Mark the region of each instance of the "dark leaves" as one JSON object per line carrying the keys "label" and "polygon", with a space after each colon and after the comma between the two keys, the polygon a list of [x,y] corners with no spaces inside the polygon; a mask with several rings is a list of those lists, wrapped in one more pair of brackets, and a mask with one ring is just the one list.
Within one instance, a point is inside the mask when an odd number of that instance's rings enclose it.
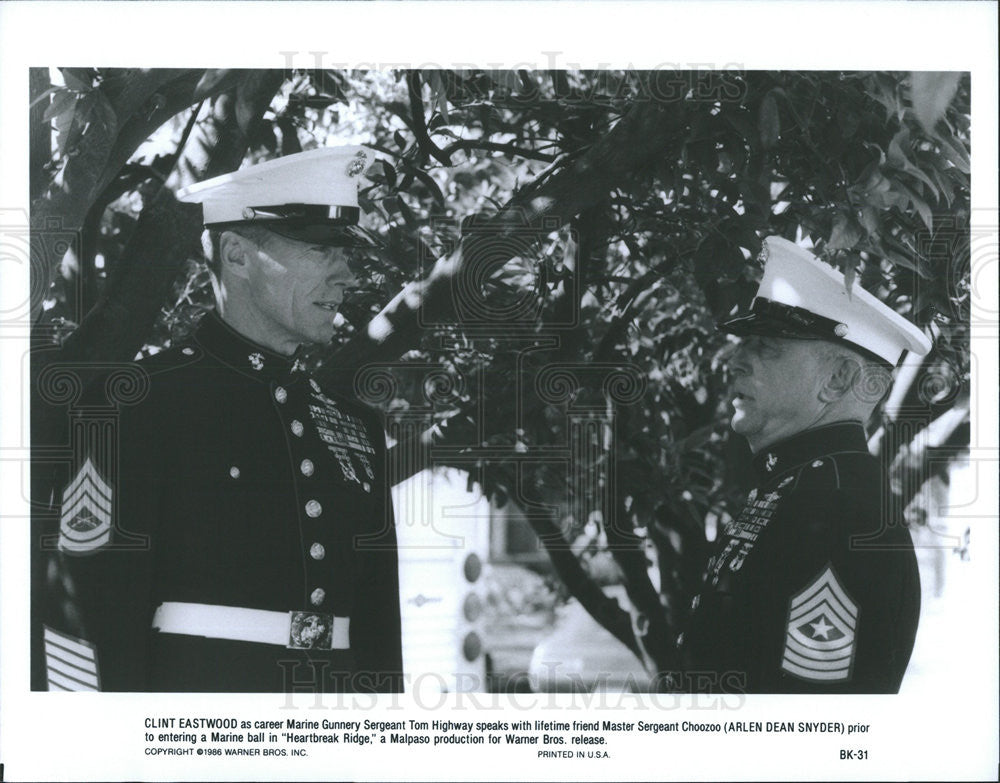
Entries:
{"label": "dark leaves", "polygon": [[831,234],[826,246],[830,250],[850,250],[862,239],[863,234],[861,227],[851,216],[844,212],[838,212],[834,219]]}
{"label": "dark leaves", "polygon": [[72,111],[75,107],[78,97],[76,93],[67,89],[57,89],[52,95],[51,101],[48,107],[43,114],[42,120],[47,121],[55,118],[59,118],[66,113]]}
{"label": "dark leaves", "polygon": [[779,140],[781,129],[777,103],[773,93],[768,93],[761,102],[758,122],[760,138],[763,148],[769,149],[775,146]]}
{"label": "dark leaves", "polygon": [[236,83],[238,71],[231,69],[208,69],[203,75],[196,86],[193,97],[194,101],[199,101],[211,95],[224,91]]}
{"label": "dark leaves", "polygon": [[257,105],[261,86],[271,78],[267,71],[257,70],[251,70],[241,73],[237,81],[235,113],[238,125],[244,133],[249,134],[253,123],[257,120],[261,112],[261,108]]}

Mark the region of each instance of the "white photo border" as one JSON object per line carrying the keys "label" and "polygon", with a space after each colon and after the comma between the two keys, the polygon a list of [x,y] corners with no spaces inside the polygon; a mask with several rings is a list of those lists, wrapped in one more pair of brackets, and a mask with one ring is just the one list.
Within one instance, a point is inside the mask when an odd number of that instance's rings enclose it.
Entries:
{"label": "white photo border", "polygon": [[[2,2],[0,6],[0,207],[8,215],[28,211],[28,67],[64,65],[247,67],[283,68],[289,64],[335,68],[447,67],[760,69],[953,70],[972,72],[973,228],[993,238],[972,262],[981,322],[972,332],[978,377],[973,382],[972,457],[995,467],[997,457],[997,27],[996,5],[976,2],[594,2],[246,2]],[[977,540],[974,582],[982,603],[968,608],[969,646],[955,652],[955,673],[932,702],[923,696],[825,697],[821,704],[798,697],[739,697],[721,706],[742,720],[865,722],[879,728],[867,738],[872,756],[863,763],[832,759],[828,737],[729,736],[626,733],[615,737],[612,759],[563,764],[506,747],[341,748],[296,759],[157,758],[143,755],[143,720],[150,716],[235,715],[341,719],[347,714],[332,697],[318,707],[310,698],[244,695],[45,694],[29,692],[27,584],[29,547],[27,499],[28,428],[27,329],[0,325],[2,432],[0,436],[0,761],[9,780],[566,779],[975,779],[995,777],[998,759],[998,539]],[[373,720],[569,720],[573,695],[511,696],[502,701],[452,694],[435,710],[414,695],[346,701]],[[636,696],[573,712],[572,717],[608,720],[706,720],[695,696],[656,702],[653,696]],[[997,522],[996,468],[983,469],[975,514]],[[4,260],[0,272],[3,293],[28,290],[27,265]]]}

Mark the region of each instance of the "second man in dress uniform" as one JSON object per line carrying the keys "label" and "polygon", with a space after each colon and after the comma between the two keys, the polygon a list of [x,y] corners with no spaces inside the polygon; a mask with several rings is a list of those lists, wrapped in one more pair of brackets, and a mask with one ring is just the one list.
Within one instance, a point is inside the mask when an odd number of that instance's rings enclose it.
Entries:
{"label": "second man in dress uniform", "polygon": [[207,315],[191,339],[137,365],[148,387],[138,403],[122,407],[110,430],[85,416],[71,423],[77,457],[64,486],[55,492],[60,524],[50,570],[44,629],[45,683],[50,690],[168,691],[397,691],[403,686],[395,531],[386,478],[384,433],[377,415],[356,402],[330,394],[295,357],[300,346],[330,342],[338,306],[355,281],[344,250],[362,239],[357,227],[357,179],[368,163],[363,148],[343,147],[302,152],[207,181],[178,194],[181,199],[200,202],[213,240],[218,286],[218,311]]}
{"label": "second man in dress uniform", "polygon": [[849,293],[843,276],[791,242],[771,236],[764,242],[765,272],[750,312],[722,326],[743,339],[730,365],[733,388],[731,429],[748,440],[758,481],[740,514],[721,533],[680,645],[684,668],[682,687],[694,691],[853,693],[893,693],[899,689],[914,643],[920,607],[919,579],[911,539],[900,518],[885,508],[885,475],[868,450],[865,425],[891,385],[891,371],[906,351],[926,355],[931,345],[921,331],[858,286]]}

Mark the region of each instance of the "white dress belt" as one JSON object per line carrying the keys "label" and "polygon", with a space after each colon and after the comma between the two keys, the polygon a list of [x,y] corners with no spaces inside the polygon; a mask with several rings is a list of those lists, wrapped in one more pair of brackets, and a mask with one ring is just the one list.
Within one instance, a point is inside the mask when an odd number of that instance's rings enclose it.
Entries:
{"label": "white dress belt", "polygon": [[329,614],[301,611],[284,612],[185,602],[163,602],[155,611],[152,622],[153,629],[160,632],[275,645],[293,649],[315,649],[320,650],[349,649],[349,617],[339,617]]}

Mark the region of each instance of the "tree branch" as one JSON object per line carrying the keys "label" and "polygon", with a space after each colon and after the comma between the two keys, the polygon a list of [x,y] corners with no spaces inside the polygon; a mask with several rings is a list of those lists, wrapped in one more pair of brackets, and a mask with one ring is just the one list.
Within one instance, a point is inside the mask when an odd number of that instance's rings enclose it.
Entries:
{"label": "tree branch", "polygon": [[[46,193],[32,205],[33,224],[45,225],[47,219],[54,217],[61,221],[63,230],[75,230],[79,228],[94,198],[103,188],[101,184],[117,172],[139,144],[165,120],[159,116],[154,123],[151,116],[158,113],[158,100],[154,99],[165,85],[201,72],[175,69],[153,69],[148,71],[127,70],[107,80],[114,85],[121,85],[120,91],[102,86],[95,88],[104,92],[120,124],[114,137],[108,138],[103,129],[95,125],[81,138],[78,150],[67,158],[63,172],[58,181],[50,181]],[[121,159],[124,150],[115,144],[138,112],[141,116],[136,118],[135,127],[141,126],[145,132],[138,138],[135,132],[128,135],[136,140],[119,165],[108,171],[112,152],[116,150],[116,159]],[[139,110],[152,100],[151,113],[143,115]]]}
{"label": "tree branch", "polygon": [[610,357],[619,339],[623,336],[631,321],[637,298],[654,282],[668,273],[676,263],[676,259],[670,259],[655,266],[639,277],[630,281],[626,289],[616,300],[615,307],[620,313],[614,317],[594,353],[595,361],[610,361]]}
{"label": "tree branch", "polygon": [[[169,189],[161,188],[160,192],[144,210],[135,232],[124,249],[119,270],[102,298],[73,334],[67,340],[58,358],[63,361],[126,361],[132,359],[142,345],[165,300],[168,291],[185,261],[194,254],[201,231],[200,211],[197,206],[177,203]],[[232,171],[238,167],[247,149],[249,135],[238,129],[234,112],[225,119],[223,127],[231,129],[219,135],[219,143],[212,148],[210,171]],[[258,118],[268,107],[283,78],[280,71],[268,71],[252,96],[252,104]]]}
{"label": "tree branch", "polygon": [[[683,119],[683,113],[675,103],[673,113],[653,101],[634,105],[613,130],[574,161],[545,180],[524,188],[497,214],[464,236],[455,252],[438,260],[427,278],[406,286],[360,334],[325,362],[327,378],[334,380],[339,373],[352,373],[369,362],[395,358],[412,346],[420,331],[421,317],[429,317],[433,323],[456,318],[457,308],[454,291],[461,290],[461,277],[477,264],[495,263],[504,251],[497,239],[510,236],[543,235],[551,231],[554,222],[564,224],[573,216],[605,200],[612,189],[644,173],[650,160],[658,156]],[[588,611],[641,658],[628,615],[615,605],[619,613],[608,613],[606,596],[588,577],[572,588],[584,591],[581,596],[574,592]],[[647,635],[657,653],[657,665],[663,665],[669,645],[662,642],[667,625],[662,613],[649,615],[651,636]],[[561,578],[575,580],[574,569],[583,569],[569,551],[547,547],[557,569],[567,571]],[[649,612],[648,589],[633,575],[630,581],[634,601],[641,611]],[[644,555],[635,551],[622,557],[629,572],[635,571],[635,559]],[[551,522],[535,527],[543,541],[553,533]]]}
{"label": "tree branch", "polygon": [[[87,215],[94,203],[117,176],[123,166],[141,144],[168,119],[192,104],[194,89],[203,71],[174,69],[124,69],[109,77],[96,89],[104,91],[120,124],[114,137],[110,139],[96,123],[81,139],[76,153],[69,155],[59,176],[50,180],[32,204],[30,224],[44,236],[46,231],[55,228],[62,234],[80,231]],[[42,282],[33,286],[32,319],[40,311],[41,303],[55,268],[62,259],[43,241],[31,243],[31,274],[40,276]]]}
{"label": "tree branch", "polygon": [[494,263],[506,237],[543,236],[551,231],[553,223],[566,223],[573,216],[606,198],[613,187],[645,174],[649,161],[663,154],[663,148],[683,121],[683,104],[672,104],[669,112],[664,105],[651,101],[636,104],[609,133],[576,160],[554,173],[542,184],[525,187],[496,215],[482,223],[471,236],[465,236],[453,253],[438,260],[426,278],[408,285],[350,342],[333,353],[326,363],[331,377],[338,372],[352,373],[369,362],[394,359],[412,346],[423,322],[439,323],[448,319],[456,320],[456,291],[462,290],[460,279],[479,263]]}
{"label": "tree branch", "polygon": [[453,142],[443,149],[443,154],[450,159],[453,154],[458,151],[481,150],[491,152],[496,152],[544,162],[551,162],[556,160],[557,156],[539,151],[523,148],[513,144],[498,143],[473,139],[464,139]]}
{"label": "tree branch", "polygon": [[[557,574],[570,592],[591,616],[641,659],[641,653],[633,632],[631,617],[613,598],[608,597],[584,569],[551,516],[547,514],[532,514],[525,517],[543,545]],[[421,443],[415,448],[412,442],[397,444],[390,449],[387,465],[405,465],[405,471],[390,475],[390,484],[400,483],[420,471],[434,465],[432,447],[470,441],[470,432],[474,434],[478,432],[467,415],[479,404],[474,402],[449,419],[434,426],[415,436]],[[546,500],[534,489],[520,487],[521,492],[515,500],[527,507],[548,505]],[[408,456],[404,461],[393,457],[394,449],[400,449]]]}
{"label": "tree branch", "polygon": [[164,85],[162,89],[157,91],[150,112],[140,110],[131,114],[117,115],[126,118],[120,128],[114,143],[109,153],[102,173],[96,184],[94,194],[100,193],[117,174],[138,148],[152,133],[172,117],[191,106],[194,92],[202,72],[197,70],[183,72],[179,77]]}
{"label": "tree branch", "polygon": [[424,114],[425,110],[421,94],[422,85],[419,71],[410,69],[407,73],[407,82],[409,94],[410,107],[413,123],[411,127],[420,148],[445,166],[452,166],[451,158],[435,144],[429,135]]}
{"label": "tree branch", "polygon": [[641,539],[631,530],[625,529],[624,522],[628,517],[623,500],[619,495],[616,484],[611,491],[616,514],[604,527],[608,542],[608,548],[623,574],[627,595],[638,613],[646,620],[646,630],[642,642],[642,648],[650,657],[659,673],[676,669],[676,649],[673,642],[673,635],[658,593],[654,588],[648,574],[646,557],[641,545]]}
{"label": "tree branch", "polygon": [[29,88],[32,105],[29,111],[29,187],[30,197],[33,201],[42,194],[48,183],[45,173],[45,168],[51,157],[51,127],[42,119],[48,106],[48,101],[33,102],[45,93],[51,86],[47,68],[29,67]]}
{"label": "tree branch", "polygon": [[635,655],[641,659],[641,653],[633,631],[629,613],[622,609],[615,599],[606,595],[599,585],[584,570],[578,558],[573,554],[565,540],[561,540],[558,545],[551,543],[553,534],[559,532],[551,522],[543,523],[532,518],[530,521],[534,530],[543,544],[556,572],[562,581],[587,612],[602,626],[610,632]]}

